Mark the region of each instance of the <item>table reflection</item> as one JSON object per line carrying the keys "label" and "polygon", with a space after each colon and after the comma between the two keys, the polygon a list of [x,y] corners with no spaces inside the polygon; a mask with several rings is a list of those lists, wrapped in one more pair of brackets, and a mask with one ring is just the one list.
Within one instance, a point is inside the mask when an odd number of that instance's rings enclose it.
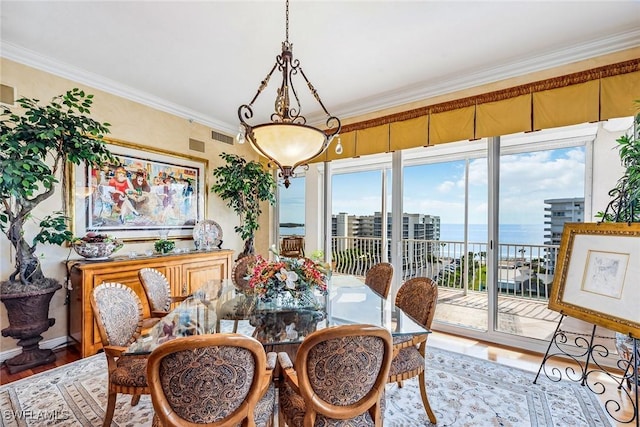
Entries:
{"label": "table reflection", "polygon": [[232,282],[227,280],[211,280],[182,302],[147,333],[143,335],[127,349],[127,354],[146,354],[162,343],[177,337],[233,331],[256,338],[266,346],[274,346],[298,344],[313,331],[330,326],[345,324],[371,324],[385,327],[391,331],[393,336],[430,333],[393,306],[390,300],[382,298],[351,276],[338,276],[334,275],[329,286],[329,293],[325,301],[317,306],[293,307],[281,307],[262,303],[256,296],[243,294],[233,286]]}

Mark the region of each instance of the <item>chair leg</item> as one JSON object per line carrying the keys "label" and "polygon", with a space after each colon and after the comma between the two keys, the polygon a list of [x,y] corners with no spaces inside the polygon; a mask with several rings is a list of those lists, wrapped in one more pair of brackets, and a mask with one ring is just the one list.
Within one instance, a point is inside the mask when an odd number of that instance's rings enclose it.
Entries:
{"label": "chair leg", "polygon": [[108,401],[103,422],[103,427],[110,427],[115,409],[117,393],[109,390],[108,397]]}
{"label": "chair leg", "polygon": [[426,390],[425,377],[425,371],[423,370],[418,377],[421,396],[423,403],[425,409],[429,419],[432,424],[436,424],[437,420],[435,415],[430,405],[427,394]]}
{"label": "chair leg", "polygon": [[237,333],[238,325],[239,321],[238,320],[234,320],[234,324],[232,332],[235,333]]}
{"label": "chair leg", "polygon": [[280,411],[280,407],[278,407],[278,427],[284,427],[287,425],[285,421],[284,416],[281,410]]}
{"label": "chair leg", "polygon": [[131,406],[135,406],[139,403],[141,395],[139,394],[134,394],[136,395],[132,395],[131,402]]}

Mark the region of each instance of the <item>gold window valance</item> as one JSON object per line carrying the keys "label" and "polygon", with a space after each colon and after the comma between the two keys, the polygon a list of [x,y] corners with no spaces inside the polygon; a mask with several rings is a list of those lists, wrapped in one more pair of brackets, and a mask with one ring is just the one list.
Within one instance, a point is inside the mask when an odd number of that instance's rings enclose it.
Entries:
{"label": "gold window valance", "polygon": [[325,152],[313,161],[327,161],[410,148],[517,133],[603,120],[634,115],[638,107],[633,102],[640,99],[640,58],[624,62],[471,97],[411,110],[344,126],[340,136],[344,152],[339,155],[335,153],[335,139]]}

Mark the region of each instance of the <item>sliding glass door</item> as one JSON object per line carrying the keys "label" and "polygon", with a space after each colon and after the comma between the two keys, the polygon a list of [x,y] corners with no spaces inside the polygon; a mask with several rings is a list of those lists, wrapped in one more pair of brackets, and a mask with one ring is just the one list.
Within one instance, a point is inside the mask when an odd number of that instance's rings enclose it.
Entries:
{"label": "sliding glass door", "polygon": [[487,197],[486,158],[447,160],[439,160],[435,155],[428,163],[404,167],[403,194],[404,218],[413,221],[408,233],[403,236],[403,280],[418,276],[427,276],[437,281],[439,288],[439,300],[436,316],[437,321],[468,328],[487,330],[487,314],[486,271],[485,265],[487,238]]}
{"label": "sliding glass door", "polygon": [[368,171],[339,173],[332,176],[332,258],[336,272],[350,275],[363,276],[372,265],[388,258],[387,250],[386,237],[389,233],[389,220],[383,200],[386,184],[385,169]]}
{"label": "sliding glass door", "polygon": [[561,314],[546,309],[555,271],[556,261],[564,222],[585,222],[585,170],[586,148],[583,141],[575,140],[576,145],[568,146],[557,140],[555,144],[513,145],[504,148],[500,157],[499,214],[499,242],[496,292],[497,296],[496,331],[524,337],[548,340],[552,335]]}
{"label": "sliding glass door", "polygon": [[[615,160],[615,139],[619,134],[607,133],[605,125],[587,124],[579,126],[506,136],[490,140],[466,141],[381,155],[332,162],[328,169],[331,191],[331,249],[335,272],[363,276],[370,266],[385,259],[392,260],[395,268],[395,288],[411,277],[424,276],[437,280],[440,294],[435,319],[436,329],[543,352],[560,316],[546,308],[556,268],[556,262],[564,222],[593,221],[593,191],[606,192],[612,185],[601,188],[611,165],[594,172],[594,165],[607,155]],[[394,224],[402,231],[392,233]]]}

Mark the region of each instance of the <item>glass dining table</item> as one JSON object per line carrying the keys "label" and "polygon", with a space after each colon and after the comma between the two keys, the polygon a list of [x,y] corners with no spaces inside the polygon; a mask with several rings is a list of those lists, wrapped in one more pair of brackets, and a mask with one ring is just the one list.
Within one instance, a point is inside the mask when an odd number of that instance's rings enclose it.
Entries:
{"label": "glass dining table", "polygon": [[262,343],[267,351],[288,351],[295,348],[313,331],[332,326],[350,324],[368,324],[381,326],[389,330],[396,341],[405,341],[401,338],[431,333],[407,316],[388,299],[382,298],[354,276],[332,276],[328,293],[318,304],[295,307],[279,307],[264,303],[254,295],[246,295],[236,288],[230,280],[211,280],[179,304],[148,331],[140,336],[124,353],[132,355],[148,354],[160,344],[178,337],[236,331],[241,334],[252,336]]}

